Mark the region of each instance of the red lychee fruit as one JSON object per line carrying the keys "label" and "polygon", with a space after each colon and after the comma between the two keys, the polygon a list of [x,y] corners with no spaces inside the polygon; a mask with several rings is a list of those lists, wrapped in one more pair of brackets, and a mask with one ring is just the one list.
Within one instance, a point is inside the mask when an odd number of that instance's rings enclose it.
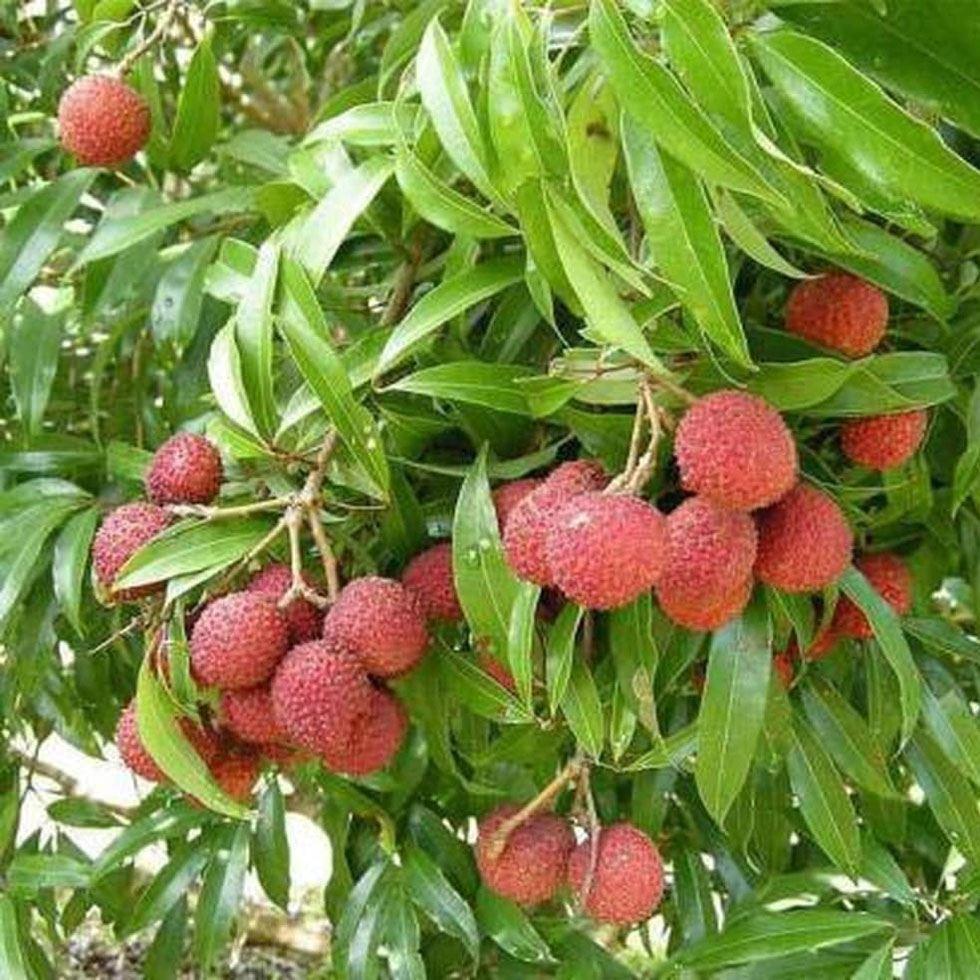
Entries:
{"label": "red lychee fruit", "polygon": [[[912,581],[910,572],[904,562],[894,553],[878,553],[860,556],[854,564],[864,575],[870,584],[892,608],[898,616],[904,616],[910,611],[912,600]],[[835,609],[832,621],[832,629],[840,635],[863,639],[872,638],[874,632],[865,614],[850,598],[842,595]]]}
{"label": "red lychee fruit", "polygon": [[219,598],[208,604],[194,624],[190,642],[190,660],[195,677],[201,684],[229,689],[249,688],[265,683],[288,648],[287,622],[271,597],[251,592],[235,592]]}
{"label": "red lychee fruit", "polygon": [[458,622],[462,620],[463,616],[454,581],[452,547],[450,543],[444,542],[435,545],[415,556],[402,573],[401,583],[416,596],[426,617],[431,620]]}
{"label": "red lychee fruit", "polygon": [[112,591],[112,585],[118,573],[132,555],[166,528],[170,522],[170,516],[163,508],[142,501],[121,505],[107,515],[95,536],[92,547],[93,566],[97,580],[106,590],[111,592],[113,600],[131,601],[148,596],[162,589],[162,583],[153,583],[135,588]]}
{"label": "red lychee fruit", "polygon": [[376,576],[354,579],[343,588],[324,621],[323,636],[335,636],[353,650],[368,673],[380,677],[392,677],[405,673],[419,662],[427,650],[429,639],[422,610],[414,594],[399,582]]}
{"label": "red lychee fruit", "polygon": [[531,816],[510,833],[502,850],[495,855],[495,835],[502,824],[520,810],[518,805],[504,804],[495,808],[480,821],[475,849],[477,864],[482,881],[493,892],[523,905],[535,905],[553,897],[564,882],[569,856],[574,848],[574,836],[568,821],[554,813],[539,813]]}
{"label": "red lychee fruit", "polygon": [[803,592],[819,590],[833,583],[847,567],[851,558],[853,535],[842,510],[831,497],[809,485],[799,484],[779,502],[756,516],[759,536],[755,569],[755,576],[763,582],[788,592]]}
{"label": "red lychee fruit", "polygon": [[482,670],[500,685],[513,694],[517,693],[515,680],[509,669],[495,657],[487,652],[481,652],[478,657],[478,662]]}
{"label": "red lychee fruit", "polygon": [[[583,899],[584,911],[596,921],[623,925],[640,922],[649,918],[660,903],[663,891],[663,865],[659,851],[649,837],[632,824],[623,821],[600,829],[598,850],[591,886]],[[576,847],[569,860],[568,877],[571,888],[580,896],[584,888],[591,858],[591,840],[586,840]]]}
{"label": "red lychee fruit", "polygon": [[[296,597],[281,611],[286,618],[290,644],[307,642],[318,637],[322,631],[323,614],[313,603],[301,597]],[[272,563],[259,570],[246,587],[248,591],[270,596],[278,602],[292,585],[292,573],[290,567],[282,563]],[[311,588],[315,588],[313,581],[304,572],[303,581]]]}
{"label": "red lychee fruit", "polygon": [[143,744],[138,730],[135,707],[135,701],[131,701],[119,717],[115,734],[115,743],[123,761],[130,770],[139,776],[151,782],[162,782],[166,780],[166,776],[156,763]]}
{"label": "red lychee fruit", "polygon": [[786,308],[786,326],[789,331],[823,347],[838,351],[850,357],[860,357],[872,352],[885,335],[889,314],[887,297],[874,285],[846,272],[836,271],[800,283],[791,291]]}
{"label": "red lychee fruit", "polygon": [[688,629],[698,631],[711,631],[719,629],[741,613],[748,603],[751,596],[754,581],[751,575],[735,584],[728,593],[720,596],[710,604],[699,604],[687,601],[679,601],[675,593],[670,591],[658,592],[658,600],[663,611],[671,620]]}
{"label": "red lychee fruit", "polygon": [[504,531],[510,515],[516,506],[529,494],[539,487],[543,481],[536,478],[525,478],[508,482],[496,488],[492,494],[492,498],[501,535]]}
{"label": "red lychee fruit", "polygon": [[221,696],[219,713],[222,726],[243,742],[260,745],[283,744],[289,741],[288,733],[277,722],[273,709],[270,685],[264,684],[253,688],[224,691]]}
{"label": "red lychee fruit", "polygon": [[349,743],[354,725],[371,707],[374,690],[360,662],[351,650],[334,637],[305,643],[290,650],[277,668],[271,684],[271,698],[276,721],[292,743],[318,755],[329,750],[341,752]]}
{"label": "red lychee fruit", "polygon": [[675,443],[675,452],[684,488],[712,500],[721,507],[736,510],[751,510],[771,504],[788,492],[796,481],[798,462],[794,438],[779,413],[760,397],[736,390],[722,390],[698,399],[688,410],[678,426]]}
{"label": "red lychee fruit", "polygon": [[148,142],[151,126],[150,108],[141,95],[122,81],[106,76],[95,75],[79,78],[67,88],[61,97],[58,110],[61,145],[84,166],[117,167],[131,159]]}
{"label": "red lychee fruit", "polygon": [[778,678],[781,685],[784,689],[788,690],[792,684],[794,676],[794,672],[793,661],[788,652],[781,652],[773,655],[772,666],[774,672]]}
{"label": "red lychee fruit", "polygon": [[913,456],[920,446],[926,429],[927,415],[925,409],[906,412],[860,418],[845,422],[841,428],[841,443],[844,454],[854,463],[875,470],[884,471],[900,466]]}
{"label": "red lychee fruit", "polygon": [[553,516],[546,540],[546,557],[554,583],[564,594],[577,603],[590,609],[611,609],[630,603],[656,583],[666,567],[668,543],[665,518],[655,507],[636,497],[592,491],[574,496]]}
{"label": "red lychee fruit", "polygon": [[240,803],[249,803],[261,770],[261,760],[259,754],[250,748],[242,746],[225,746],[223,750],[208,766],[214,780],[229,797]]}
{"label": "red lychee fruit", "polygon": [[559,465],[541,485],[525,496],[513,508],[507,517],[503,541],[507,561],[516,574],[525,579],[546,587],[554,585],[546,554],[546,542],[550,524],[558,510],[577,493],[602,490],[608,480],[600,465],[592,461],[578,460]]}
{"label": "red lychee fruit", "polygon": [[725,603],[736,589],[742,588],[751,575],[756,553],[757,536],[754,522],[747,513],[722,508],[706,498],[691,497],[678,506],[666,519],[668,536],[668,564],[656,587],[659,602],[672,619],[682,625],[688,625],[687,620],[697,623],[703,622],[705,609]]}
{"label": "red lychee fruit", "polygon": [[408,717],[400,701],[390,692],[384,689],[377,689],[372,691],[368,710],[354,723],[348,743],[341,747],[325,747],[320,759],[332,770],[354,776],[362,776],[385,768],[398,752],[408,727]]}
{"label": "red lychee fruit", "polygon": [[157,449],[145,478],[145,485],[149,499],[158,504],[208,504],[217,496],[223,477],[223,468],[220,455],[212,443],[202,436],[182,431],[169,438]]}

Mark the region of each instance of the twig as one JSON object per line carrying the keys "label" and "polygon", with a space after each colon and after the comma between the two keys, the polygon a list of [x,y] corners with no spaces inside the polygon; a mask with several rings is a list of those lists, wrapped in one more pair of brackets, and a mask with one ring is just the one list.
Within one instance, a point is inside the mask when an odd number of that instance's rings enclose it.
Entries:
{"label": "twig", "polygon": [[290,503],[290,497],[275,497],[247,504],[228,507],[221,507],[189,504],[183,505],[170,505],[166,508],[168,512],[178,517],[198,517],[209,520],[242,517],[250,514],[274,510],[281,510]]}
{"label": "twig", "polygon": [[327,599],[330,604],[334,603],[340,590],[338,564],[330,543],[319,517],[319,512],[311,509],[307,511],[307,519],[310,530],[319,551],[327,589]]}
{"label": "twig", "polygon": [[154,28],[139,46],[127,55],[118,63],[117,70],[120,77],[125,76],[142,55],[151,49],[167,31],[182,0],[170,0],[160,16]]}
{"label": "twig", "polygon": [[421,263],[423,250],[421,241],[417,238],[408,246],[408,254],[396,271],[393,281],[391,294],[387,305],[381,319],[381,326],[386,327],[392,326],[400,321],[408,305],[417,272]]}
{"label": "twig", "polygon": [[90,650],[86,651],[85,655],[90,656],[100,652],[131,632],[140,626],[142,621],[139,617],[135,617],[129,623],[117,630],[106,639]]}
{"label": "twig", "polygon": [[589,770],[584,769],[582,776],[583,793],[587,810],[589,826],[589,861],[585,876],[577,897],[580,911],[584,911],[593,884],[598,858],[601,831],[595,806],[594,798],[591,790]]}
{"label": "twig", "polygon": [[492,860],[496,860],[505,848],[509,836],[528,819],[551,802],[566,785],[577,780],[585,768],[584,760],[577,754],[566,765],[558,775],[541,790],[534,798],[511,817],[504,821],[496,831],[491,842],[489,855]]}
{"label": "twig", "polygon": [[300,531],[304,522],[305,509],[298,506],[291,506],[284,516],[288,533],[290,548],[291,585],[278,601],[278,608],[285,609],[295,598],[302,598],[323,609],[330,601],[319,594],[307,584],[303,577]]}

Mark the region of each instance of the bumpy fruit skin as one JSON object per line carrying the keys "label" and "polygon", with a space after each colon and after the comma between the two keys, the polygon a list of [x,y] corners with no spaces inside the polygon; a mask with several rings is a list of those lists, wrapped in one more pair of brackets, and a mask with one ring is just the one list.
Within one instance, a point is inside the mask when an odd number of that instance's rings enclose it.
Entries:
{"label": "bumpy fruit skin", "polygon": [[407,672],[421,660],[427,650],[429,639],[422,610],[414,594],[399,582],[376,575],[353,580],[345,586],[325,619],[323,635],[336,637],[348,645],[355,653],[368,673],[380,677],[393,677]]}
{"label": "bumpy fruit skin", "polygon": [[[906,565],[897,555],[890,553],[880,553],[860,556],[854,564],[864,575],[870,584],[892,608],[898,616],[904,616],[910,611],[912,600],[912,582],[911,575]],[[846,596],[841,596],[832,618],[832,628],[837,634],[862,639],[872,638],[874,632],[864,612]]]}
{"label": "bumpy fruit skin", "polygon": [[[663,891],[663,865],[659,851],[647,835],[631,824],[623,822],[600,829],[596,864],[591,887],[584,899],[584,910],[596,921],[623,925],[640,922],[649,918],[660,903]],[[571,888],[578,894],[583,889],[590,861],[591,842],[587,839],[576,847],[569,860],[568,877]]]}
{"label": "bumpy fruit skin", "polygon": [[288,735],[277,721],[273,709],[270,684],[264,684],[256,687],[238,690],[227,690],[222,693],[219,710],[222,726],[243,742],[260,745],[284,744],[289,741]]}
{"label": "bumpy fruit skin", "polygon": [[529,494],[538,488],[543,481],[536,478],[525,478],[506,483],[495,489],[492,494],[492,498],[500,532],[504,532],[510,516],[516,506]]}
{"label": "bumpy fruit skin", "polygon": [[796,481],[798,464],[797,453],[792,435],[779,413],[760,397],[735,390],[722,390],[698,399],[685,414],[678,427],[675,443],[675,452],[684,488],[712,500],[721,507],[736,510],[752,510],[772,504],[790,490]]}
{"label": "bumpy fruit skin", "polygon": [[194,675],[201,684],[234,690],[253,687],[265,683],[286,651],[288,644],[287,622],[271,597],[251,592],[235,592],[215,600],[208,605],[194,624],[190,642],[190,658]]}
{"label": "bumpy fruit skin", "polygon": [[749,579],[756,556],[757,536],[754,522],[747,513],[724,509],[706,498],[690,497],[667,516],[668,560],[666,568],[656,587],[656,593],[661,605],[676,622],[686,626],[686,619],[701,621],[704,608],[721,605]]}
{"label": "bumpy fruit skin", "polygon": [[873,285],[848,273],[837,271],[798,284],[791,292],[786,309],[786,327],[791,332],[821,346],[838,351],[850,357],[864,356],[874,350],[884,336],[888,320],[888,302],[884,294]]}
{"label": "bumpy fruit skin", "polygon": [[755,572],[756,577],[763,582],[788,592],[804,592],[820,590],[834,582],[843,572],[850,562],[853,543],[853,535],[842,511],[832,498],[812,486],[800,484],[776,504],[756,516],[759,535]]}
{"label": "bumpy fruit skin", "polygon": [[123,761],[130,770],[139,776],[151,782],[162,782],[166,780],[164,772],[160,769],[144,746],[139,736],[135,711],[135,702],[130,702],[120,716],[115,733],[115,743]]}
{"label": "bumpy fruit skin", "polygon": [[261,765],[260,756],[254,751],[246,747],[226,747],[209,765],[211,775],[228,796],[240,803],[246,803],[250,801],[254,787],[260,775]]}
{"label": "bumpy fruit skin", "polygon": [[415,556],[402,573],[401,583],[416,596],[427,619],[451,622],[460,622],[463,616],[455,586],[453,571],[452,547],[450,543],[444,542],[435,545]]}
{"label": "bumpy fruit skin", "polygon": [[[93,565],[98,582],[108,591],[112,591],[112,584],[121,568],[132,555],[169,525],[171,516],[158,506],[141,501],[120,506],[107,515],[95,536],[92,548]],[[163,587],[158,582],[149,585],[111,592],[112,598],[121,601],[134,601],[159,591]]]}
{"label": "bumpy fruit skin", "polygon": [[408,727],[408,717],[400,701],[389,690],[377,689],[372,692],[368,708],[354,725],[348,742],[343,746],[326,748],[321,754],[322,761],[332,770],[354,776],[362,776],[385,768],[398,752]]}
{"label": "bumpy fruit skin", "polygon": [[184,432],[176,434],[165,441],[155,453],[145,479],[147,493],[151,500],[158,504],[208,504],[217,496],[223,477],[223,469],[220,453],[205,437]]}
{"label": "bumpy fruit skin", "polygon": [[568,821],[553,813],[539,813],[526,820],[509,835],[505,846],[498,856],[492,857],[494,834],[506,820],[518,812],[521,807],[511,804],[504,804],[494,809],[479,822],[478,837],[475,848],[477,865],[482,881],[493,892],[523,905],[535,905],[552,898],[564,882],[569,857],[574,847],[574,836]]}
{"label": "bumpy fruit skin", "polygon": [[487,652],[480,652],[478,659],[481,669],[500,685],[513,694],[517,694],[516,683],[511,671],[495,657]]}
{"label": "bumpy fruit skin", "polygon": [[555,584],[564,594],[577,603],[590,609],[613,609],[629,603],[656,584],[666,567],[668,542],[665,517],[647,502],[634,497],[593,491],[574,496],[554,516],[546,540],[546,557]]}
{"label": "bumpy fruit skin", "polygon": [[58,113],[61,144],[83,165],[115,167],[127,162],[146,144],[151,128],[150,107],[138,92],[123,82],[106,76],[93,75],[80,78],[67,88],[60,99]]}
{"label": "bumpy fruit skin", "polygon": [[792,684],[794,676],[794,669],[792,659],[788,652],[784,652],[774,654],[772,664],[773,670],[783,688],[788,690]]}
{"label": "bumpy fruit skin", "polygon": [[711,604],[699,604],[679,597],[669,590],[658,594],[658,600],[663,611],[672,621],[688,629],[698,631],[711,631],[719,629],[741,613],[747,605],[752,593],[754,581],[750,575],[719,597]]}
{"label": "bumpy fruit skin", "polygon": [[592,461],[578,460],[565,463],[556,468],[540,486],[529,493],[516,505],[507,517],[503,543],[507,560],[511,567],[520,577],[545,587],[554,585],[547,557],[547,536],[551,523],[559,509],[570,499],[578,493],[601,490],[608,480],[600,465]]}
{"label": "bumpy fruit skin", "polygon": [[[303,598],[294,598],[282,611],[287,623],[290,643],[295,645],[317,638],[322,631],[323,614],[314,604]],[[246,587],[248,591],[270,596],[278,602],[292,585],[292,573],[290,567],[282,563],[272,563],[260,570],[250,581]],[[304,574],[303,579],[309,587],[314,588],[313,581]]]}
{"label": "bumpy fruit skin", "polygon": [[358,659],[346,645],[333,637],[303,644],[290,650],[277,669],[271,684],[271,695],[274,714],[278,724],[288,735],[290,741],[312,753],[321,754],[327,751],[341,751],[348,745],[355,724],[371,707],[374,690]]}
{"label": "bumpy fruit skin", "polygon": [[913,456],[920,446],[926,429],[927,414],[923,409],[908,412],[867,417],[846,422],[841,429],[841,444],[844,454],[854,463],[875,470],[884,471],[900,466]]}

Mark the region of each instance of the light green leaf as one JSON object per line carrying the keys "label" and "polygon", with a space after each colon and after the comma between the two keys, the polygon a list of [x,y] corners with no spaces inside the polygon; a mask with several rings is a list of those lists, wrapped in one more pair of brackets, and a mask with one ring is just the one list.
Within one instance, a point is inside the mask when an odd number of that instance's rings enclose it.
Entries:
{"label": "light green leaf", "polygon": [[254,418],[243,379],[241,358],[235,339],[235,322],[231,318],[212,340],[207,366],[210,387],[220,408],[232,422],[261,441],[258,427]]}
{"label": "light green leaf", "polygon": [[205,973],[212,967],[227,942],[241,901],[249,859],[249,825],[243,822],[236,826],[223,829],[204,875],[195,911],[195,933],[193,947],[195,962]]}
{"label": "light green leaf", "polygon": [[47,314],[31,299],[27,297],[14,315],[7,342],[11,388],[19,417],[29,439],[40,431],[58,364],[65,317],[61,313]]}
{"label": "light green leaf", "polygon": [[509,954],[522,961],[532,963],[545,963],[554,962],[548,945],[535,928],[522,907],[492,892],[487,887],[481,887],[476,898],[476,917],[481,930]]}
{"label": "light green leaf", "polygon": [[449,883],[438,867],[426,853],[417,847],[410,846],[405,856],[403,868],[409,895],[413,902],[423,911],[444,931],[454,936],[462,942],[473,961],[477,962],[479,958],[479,936],[475,919],[469,906]]}
{"label": "light green leaf", "polygon": [[594,680],[588,665],[580,658],[574,658],[567,687],[560,703],[562,713],[581,749],[592,758],[598,758],[602,753],[605,737],[605,724],[602,707]]}
{"label": "light green leaf", "polygon": [[99,515],[95,508],[89,508],[71,518],[64,526],[55,543],[52,569],[55,594],[63,612],[80,636],[84,630],[80,615],[81,600],[90,548]]}
{"label": "light green leaf", "polygon": [[187,69],[187,73],[180,91],[170,148],[170,158],[173,166],[179,170],[189,170],[207,155],[217,135],[220,119],[220,83],[216,61],[212,49],[210,32],[196,47]]}
{"label": "light green leaf", "polygon": [[286,835],[284,801],[278,782],[273,779],[268,782],[260,799],[257,819],[251,845],[251,858],[266,895],[278,906],[286,912],[289,899],[290,876],[288,839]]}
{"label": "light green leaf", "polygon": [[32,973],[29,969],[21,946],[17,908],[9,895],[0,894],[0,973],[9,980],[33,980]]}
{"label": "light green leaf", "polygon": [[531,414],[526,396],[517,381],[534,373],[532,369],[510,364],[499,364],[476,361],[453,361],[420,370],[389,385],[390,389],[483,406],[497,411],[526,416]]}
{"label": "light green leaf", "polygon": [[792,278],[806,278],[807,273],[786,260],[769,242],[738,203],[734,195],[724,191],[718,194],[716,201],[716,211],[718,219],[732,242],[759,264],[780,274]]}
{"label": "light green leaf", "polygon": [[550,709],[553,714],[557,707],[563,700],[571,673],[574,655],[576,634],[584,613],[582,607],[569,603],[563,607],[549,631],[546,643],[546,679]]}

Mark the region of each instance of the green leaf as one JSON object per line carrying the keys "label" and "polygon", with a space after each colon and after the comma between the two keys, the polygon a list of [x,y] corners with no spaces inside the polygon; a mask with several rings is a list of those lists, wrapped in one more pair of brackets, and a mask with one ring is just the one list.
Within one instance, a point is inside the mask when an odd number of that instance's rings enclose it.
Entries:
{"label": "green leaf", "polygon": [[664,738],[653,748],[635,759],[626,767],[627,771],[639,771],[647,769],[679,768],[698,749],[698,724],[694,722]]}
{"label": "green leaf", "polygon": [[524,911],[519,905],[495,894],[485,887],[481,887],[477,895],[475,910],[480,929],[510,955],[522,961],[532,963],[545,963],[554,962],[548,945],[535,928]]}
{"label": "green leaf", "polygon": [[242,896],[249,855],[249,826],[243,822],[236,827],[224,828],[205,872],[195,912],[195,933],[193,946],[195,963],[206,973],[216,961],[228,940]]}
{"label": "green leaf", "polygon": [[384,373],[400,362],[408,352],[444,323],[473,306],[495,295],[522,278],[524,272],[523,257],[507,256],[488,260],[445,280],[421,298],[412,308],[391,334],[378,360],[376,375]]}
{"label": "green leaf", "polygon": [[805,278],[808,274],[784,258],[770,243],[738,203],[734,195],[723,191],[716,196],[716,214],[729,238],[744,252],[757,263],[782,275],[792,278]]}
{"label": "green leaf", "polygon": [[401,145],[396,154],[395,176],[401,190],[410,204],[426,221],[453,234],[479,239],[507,237],[518,235],[518,230],[458,192],[436,176],[406,145]]}
{"label": "green leaf", "polygon": [[582,750],[591,757],[597,759],[602,753],[605,740],[605,725],[602,707],[596,686],[588,665],[580,658],[574,658],[567,687],[560,703],[563,716]]}
{"label": "green leaf", "polygon": [[0,973],[9,980],[33,980],[32,973],[29,969],[21,945],[17,908],[13,901],[8,895],[0,894]]}
{"label": "green leaf", "polygon": [[752,365],[745,337],[735,304],[723,247],[704,191],[695,175],[682,164],[659,152],[656,143],[630,114],[621,119],[624,148],[632,191],[658,268],[675,288],[683,304],[690,310],[707,336],[739,364]]}
{"label": "green leaf", "polygon": [[711,883],[699,853],[686,849],[679,854],[674,863],[674,895],[678,913],[680,927],[685,944],[692,944],[718,931],[718,924],[711,891]]}
{"label": "green leaf", "polygon": [[487,477],[487,451],[485,446],[468,473],[460,490],[454,515],[452,540],[454,577],[457,593],[467,621],[476,638],[492,642],[490,652],[499,654],[508,649],[509,633],[512,609],[522,590],[522,584],[510,569],[504,556]]}
{"label": "green leaf", "polygon": [[448,650],[441,650],[439,660],[441,669],[446,679],[448,690],[472,711],[481,716],[504,723],[526,723],[533,720],[526,707],[509,691],[494,680],[474,662]]}
{"label": "green leaf", "polygon": [[453,361],[420,370],[389,385],[390,389],[483,406],[497,411],[526,416],[531,415],[526,396],[517,380],[534,374],[533,369],[510,364],[493,364],[480,361]]}
{"label": "green leaf", "polygon": [[4,228],[0,244],[0,310],[5,320],[21,295],[29,288],[61,238],[65,222],[71,217],[81,198],[93,181],[97,172],[91,169],[74,169],[39,190],[20,206],[11,221]]}
{"label": "green leaf", "polygon": [[972,862],[980,862],[980,811],[977,806],[976,792],[930,736],[919,730],[906,745],[905,755],[937,821],[947,835],[952,844]]}
{"label": "green leaf", "polygon": [[34,853],[21,852],[15,855],[8,868],[6,874],[9,887],[17,893],[34,894],[39,890],[49,888],[85,888],[90,884],[91,876],[90,866],[74,858],[62,854]]}
{"label": "green leaf", "polygon": [[8,344],[9,369],[11,389],[20,420],[29,439],[40,431],[58,364],[65,317],[60,314],[47,315],[33,300],[27,298],[14,315],[9,333]]}
{"label": "green leaf", "polygon": [[318,285],[357,220],[372,202],[394,171],[394,162],[387,157],[376,156],[343,174],[309,214],[298,219],[287,234],[291,255],[308,273],[313,284]]}
{"label": "green leaf", "polygon": [[80,609],[89,553],[99,515],[97,509],[89,508],[72,517],[64,526],[55,543],[52,567],[55,594],[63,612],[80,636],[84,634],[84,627],[81,620]]}
{"label": "green leaf", "polygon": [[116,589],[131,588],[158,582],[208,569],[218,569],[231,564],[245,555],[269,533],[272,525],[265,520],[249,519],[233,521],[187,521],[163,533],[137,551],[122,568],[115,582]]}
{"label": "green leaf", "polygon": [[189,170],[207,155],[217,135],[220,119],[220,83],[216,61],[211,47],[211,34],[208,33],[196,48],[187,69],[187,73],[180,91],[170,148],[170,161],[177,170]]}
{"label": "green leaf", "polygon": [[296,264],[288,260],[283,265],[284,302],[279,321],[279,327],[302,374],[315,393],[342,440],[374,486],[376,494],[383,499],[387,497],[390,484],[390,475],[382,441],[374,418],[356,402],[349,377],[330,339],[330,333],[324,314],[307,278]]}
{"label": "green leaf", "polygon": [[904,617],[902,621],[902,626],[906,633],[914,637],[929,648],[942,655],[949,657],[962,657],[980,663],[980,642],[965,633],[957,626],[944,619],[930,618]]}
{"label": "green leaf", "polygon": [[71,826],[102,829],[120,827],[120,819],[104,805],[96,801],[68,797],[56,801],[47,807],[47,815],[55,821]]}
{"label": "green leaf", "polygon": [[490,177],[491,169],[488,152],[464,81],[465,76],[461,69],[438,19],[433,18],[425,31],[415,61],[416,79],[423,104],[448,156],[479,191],[496,203],[501,202]]}
{"label": "green leaf", "polygon": [[629,35],[626,25],[613,0],[597,0],[591,5],[589,17],[590,38],[621,104],[648,137],[652,137],[673,158],[707,180],[779,204],[781,197],[761,176],[754,167],[737,152],[714,127],[701,110],[691,102],[669,70],[640,51]]}
{"label": "green leaf", "polygon": [[895,673],[899,685],[903,740],[908,738],[915,726],[919,714],[921,698],[921,685],[920,678],[902,631],[900,622],[894,611],[882,598],[855,567],[851,566],[840,578],[841,589],[866,615],[874,631],[882,652]]}
{"label": "green leaf", "polygon": [[207,818],[207,811],[184,803],[165,810],[158,810],[132,823],[118,834],[99,856],[93,867],[92,877],[93,881],[121,866],[124,861],[155,841],[166,840],[181,836],[205,822]]}
{"label": "green leaf", "polygon": [[174,706],[168,701],[166,691],[157,679],[147,657],[141,667],[137,684],[136,703],[137,724],[140,740],[161,770],[181,788],[210,809],[227,816],[243,819],[248,816],[248,808],[230,798],[215,781],[207,767],[182,733],[174,713]]}
{"label": "green leaf", "polygon": [[886,195],[915,203],[965,221],[980,221],[980,173],[947,148],[933,128],[910,115],[833,50],[818,40],[785,29],[751,36],[752,47],[767,74],[807,135],[823,150],[839,154],[860,175]]}
{"label": "green leaf", "polygon": [[853,876],[857,874],[861,859],[860,837],[855,812],[839,775],[817,737],[803,719],[796,718],[792,727],[792,746],[787,757],[787,765],[793,790],[799,799],[802,814],[815,840],[835,864]]}
{"label": "green leaf", "polygon": [[115,218],[107,218],[102,221],[75,262],[76,269],[116,254],[184,220],[204,213],[217,213],[224,216],[249,210],[252,206],[254,192],[251,188],[229,187],[212,193],[172,203],[164,204],[139,213]]}
{"label": "green leaf", "polygon": [[882,797],[893,797],[897,795],[888,773],[883,753],[875,742],[865,721],[829,682],[819,677],[811,677],[802,688],[803,703],[810,722],[819,738],[820,742],[841,769],[859,785],[870,792]]}
{"label": "green leaf", "polygon": [[253,273],[248,281],[234,320],[235,340],[240,359],[240,366],[243,388],[251,410],[249,414],[256,422],[262,435],[268,437],[275,431],[277,415],[273,374],[273,331],[272,308],[278,276],[280,253],[278,245],[273,239],[268,239],[261,245]]}
{"label": "green leaf", "polygon": [[241,359],[235,340],[235,324],[232,318],[215,336],[211,345],[207,365],[209,384],[219,407],[232,422],[261,441],[258,427],[254,418],[243,379]]}
{"label": "green leaf", "polygon": [[873,952],[863,961],[858,969],[851,976],[851,980],[891,980],[893,973],[892,967],[893,949],[893,941],[889,941]]}
{"label": "green leaf", "polygon": [[904,872],[887,848],[870,833],[865,831],[862,835],[862,856],[860,876],[870,881],[894,899],[910,907],[915,905],[917,897]]}
{"label": "green leaf", "polygon": [[182,897],[170,910],[164,918],[159,927],[152,943],[148,948],[143,965],[144,980],[174,980],[176,971],[183,958],[187,927],[188,907],[186,897]]}
{"label": "green leaf", "polygon": [[266,895],[283,910],[287,911],[290,884],[289,847],[285,826],[285,806],[277,780],[269,780],[259,802],[258,814],[251,846],[252,861]]}
{"label": "green leaf", "polygon": [[185,895],[206,864],[211,854],[211,848],[200,839],[181,846],[145,889],[136,901],[128,918],[119,930],[120,937],[128,936],[163,918]]}
{"label": "green leaf", "polygon": [[205,279],[219,242],[218,236],[211,236],[191,243],[167,266],[160,278],[155,291],[150,316],[154,339],[160,343],[172,343],[181,348],[192,340],[198,327],[203,305]]}
{"label": "green leaf", "polygon": [[564,698],[571,673],[574,656],[576,635],[584,613],[583,608],[572,603],[567,603],[561,610],[549,630],[546,645],[546,679],[550,711],[553,713]]}
{"label": "green leaf", "polygon": [[679,951],[672,959],[674,963],[702,971],[711,971],[735,964],[763,962],[796,953],[809,952],[856,941],[893,930],[891,922],[861,912],[815,909],[778,912],[753,912],[737,919],[720,933]]}
{"label": "green leaf", "polygon": [[541,592],[540,587],[531,582],[523,582],[512,607],[508,630],[507,660],[519,695],[529,711],[533,714],[533,660],[536,614]]}
{"label": "green leaf", "polygon": [[698,750],[695,777],[701,799],[718,824],[722,825],[749,772],[765,714],[772,656],[771,649],[770,626],[764,603],[754,601],[741,616],[713,634],[710,647],[706,683],[698,719]]}
{"label": "green leaf", "polygon": [[414,904],[427,914],[438,927],[461,941],[474,962],[479,961],[479,936],[475,919],[468,905],[449,883],[435,863],[419,848],[410,845],[405,854],[403,868],[410,897]]}
{"label": "green leaf", "polygon": [[940,697],[936,696],[928,684],[923,684],[922,716],[924,724],[932,737],[955,766],[976,785],[980,787],[980,728],[965,699],[953,688]]}
{"label": "green leaf", "polygon": [[392,980],[426,980],[425,964],[419,953],[420,935],[418,916],[402,891],[395,889],[389,899],[384,932],[388,964]]}
{"label": "green leaf", "polygon": [[420,112],[417,106],[389,101],[378,101],[355,105],[346,110],[319,123],[304,139],[304,145],[338,140],[352,145],[370,147],[394,145],[400,141],[403,133],[411,133],[417,128]]}

